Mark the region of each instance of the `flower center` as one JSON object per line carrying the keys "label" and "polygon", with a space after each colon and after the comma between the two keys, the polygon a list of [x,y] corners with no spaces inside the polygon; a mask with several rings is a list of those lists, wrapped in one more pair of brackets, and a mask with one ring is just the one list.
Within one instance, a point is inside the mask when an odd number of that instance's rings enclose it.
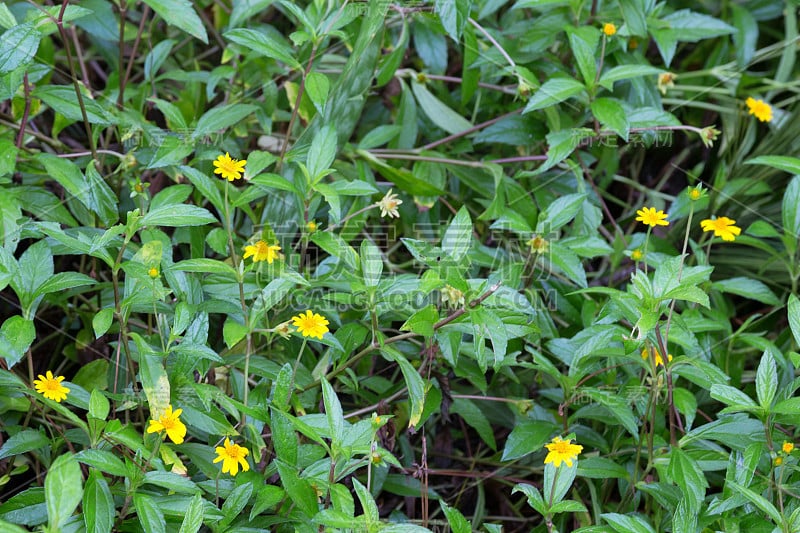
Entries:
{"label": "flower center", "polygon": [[160,421],[162,425],[166,430],[170,430],[175,428],[176,426],[176,420],[175,420],[171,418],[164,417]]}
{"label": "flower center", "polygon": [[58,381],[54,380],[47,380],[44,385],[44,388],[48,391],[56,392],[59,391],[60,387],[60,383]]}
{"label": "flower center", "polygon": [[553,443],[554,451],[558,453],[570,453],[569,448],[570,444],[566,441],[559,441],[561,442],[557,442]]}
{"label": "flower center", "polygon": [[234,445],[227,448],[226,447],[226,452],[229,457],[230,458],[235,460],[239,458],[240,454],[240,450],[238,446]]}

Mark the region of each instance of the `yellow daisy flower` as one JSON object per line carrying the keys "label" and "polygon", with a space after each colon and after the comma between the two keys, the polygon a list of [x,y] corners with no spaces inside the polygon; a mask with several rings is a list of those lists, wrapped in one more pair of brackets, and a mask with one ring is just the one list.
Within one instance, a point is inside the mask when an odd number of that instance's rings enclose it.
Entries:
{"label": "yellow daisy flower", "polygon": [[267,261],[270,265],[279,256],[278,252],[282,249],[277,245],[268,245],[264,240],[258,240],[255,244],[246,246],[243,258],[253,257],[253,262]]}
{"label": "yellow daisy flower", "polygon": [[329,331],[328,327],[329,321],[321,315],[314,313],[310,310],[307,310],[306,312],[292,318],[293,324],[304,337],[312,336],[322,340],[324,334]]}
{"label": "yellow daisy flower", "polygon": [[642,260],[644,255],[641,249],[637,248],[638,249],[634,249],[631,253],[631,259],[634,261],[640,261]]}
{"label": "yellow daisy flower", "polygon": [[790,442],[786,441],[784,441],[782,445],[782,449],[784,453],[789,454],[794,450],[794,444]]}
{"label": "yellow daisy flower", "polygon": [[151,419],[146,433],[159,433],[166,430],[166,435],[176,444],[183,444],[187,430],[186,426],[179,419],[183,409],[178,409],[173,412],[171,404],[162,415],[157,419]]}
{"label": "yellow daisy flower", "polygon": [[615,24],[611,23],[605,23],[603,27],[603,32],[606,36],[610,37],[616,34],[617,30]]}
{"label": "yellow daisy flower", "polygon": [[580,445],[570,443],[571,439],[564,440],[560,437],[556,435],[550,443],[545,445],[549,452],[544,460],[544,464],[552,463],[554,467],[558,468],[563,461],[568,467],[572,466],[573,462],[584,448]]}
{"label": "yellow daisy flower", "polygon": [[248,454],[248,450],[244,447],[238,445],[231,442],[227,437],[224,442],[224,446],[216,447],[215,450],[218,456],[214,459],[213,463],[223,462],[222,469],[222,473],[230,473],[233,477],[238,473],[239,465],[241,465],[242,471],[245,472],[249,470],[249,464],[245,458]]}
{"label": "yellow daisy flower", "polygon": [[643,223],[652,227],[660,226],[668,226],[670,222],[666,220],[668,216],[664,211],[649,207],[644,208],[636,211],[638,216],[635,220]]}
{"label": "yellow daisy flower", "polygon": [[213,163],[215,174],[220,174],[222,178],[232,181],[241,178],[244,172],[244,168],[246,164],[246,160],[241,161],[231,158],[227,151],[224,156],[220,155]]}
{"label": "yellow daisy flower", "polygon": [[773,117],[772,111],[772,107],[761,99],[755,99],[749,96],[746,100],[746,104],[748,108],[748,113],[755,116],[759,121],[766,122],[771,122]]}
{"label": "yellow daisy flower", "polygon": [[[653,350],[655,357],[656,366],[664,366],[664,362],[663,358],[657,349],[653,347]],[[643,360],[647,360],[649,357],[649,352],[647,348],[642,350],[641,355]],[[673,360],[673,356],[670,354],[668,354],[668,362],[671,362]]]}
{"label": "yellow daisy flower", "polygon": [[701,220],[701,226],[704,232],[714,231],[714,236],[720,237],[725,241],[731,242],[735,240],[735,236],[740,235],[742,229],[734,225],[736,221],[726,217],[718,217],[720,218]]}
{"label": "yellow daisy flower", "polygon": [[60,403],[61,401],[66,399],[70,389],[62,385],[61,382],[66,378],[63,376],[54,376],[51,371],[47,370],[46,375],[38,375],[39,379],[33,381],[36,391],[40,393],[46,398]]}

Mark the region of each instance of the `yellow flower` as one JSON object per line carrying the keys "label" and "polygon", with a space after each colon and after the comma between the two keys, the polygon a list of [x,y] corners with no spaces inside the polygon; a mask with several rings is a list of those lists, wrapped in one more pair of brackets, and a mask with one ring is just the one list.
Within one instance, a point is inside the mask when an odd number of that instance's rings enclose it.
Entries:
{"label": "yellow flower", "polygon": [[779,456],[774,459],[774,465],[777,466],[781,466],[783,462],[783,458]]}
{"label": "yellow flower", "polygon": [[157,419],[151,419],[146,433],[153,433],[165,431],[167,436],[176,444],[182,444],[187,431],[186,427],[179,419],[183,409],[178,409],[173,412],[171,404],[162,415]]}
{"label": "yellow flower", "polygon": [[159,272],[157,268],[153,267],[148,270],[148,275],[152,278],[154,279],[159,277]]}
{"label": "yellow flower", "polygon": [[634,249],[631,253],[631,259],[634,261],[641,261],[643,258],[643,254],[642,250],[637,248],[638,249]]}
{"label": "yellow flower", "polygon": [[660,226],[668,226],[669,222],[666,220],[668,215],[662,211],[651,207],[646,207],[636,212],[638,216],[635,220],[643,223],[652,227]]}
{"label": "yellow flower", "polygon": [[760,99],[755,99],[751,97],[747,97],[746,104],[748,108],[748,113],[755,116],[759,121],[766,122],[771,122],[773,117],[772,112],[772,107]]}
{"label": "yellow flower", "polygon": [[229,473],[234,476],[238,473],[239,464],[244,472],[249,471],[249,464],[245,458],[248,454],[248,450],[244,447],[232,443],[227,437],[224,442],[224,446],[216,447],[215,450],[218,456],[212,463],[223,462],[222,473]]}
{"label": "yellow flower", "polygon": [[51,371],[48,370],[45,376],[41,375],[37,375],[39,379],[33,381],[36,391],[42,394],[46,398],[60,403],[61,401],[66,399],[70,389],[62,385],[61,382],[66,378],[63,376],[54,376]]}
{"label": "yellow flower", "polygon": [[232,181],[241,178],[244,172],[244,168],[246,164],[246,160],[241,161],[231,158],[227,151],[224,156],[220,155],[213,163],[215,168],[214,173],[216,174],[220,174],[222,178]]}
{"label": "yellow flower", "polygon": [[657,86],[658,90],[663,94],[661,95],[666,95],[668,89],[674,87],[674,81],[678,76],[669,72],[665,72],[658,76]]}
{"label": "yellow flower", "polygon": [[571,439],[563,440],[559,436],[555,436],[551,443],[544,445],[549,451],[545,459],[544,464],[552,463],[554,467],[558,468],[563,461],[568,467],[572,466],[573,462],[584,448],[580,445],[570,443]]}
{"label": "yellow flower", "polygon": [[617,30],[615,24],[611,23],[605,23],[603,27],[603,32],[606,36],[610,37],[616,34]]}
{"label": "yellow flower", "polygon": [[329,321],[321,315],[314,313],[310,310],[307,310],[306,312],[292,318],[293,324],[304,337],[312,336],[322,340],[324,334],[329,331],[328,327]]}
{"label": "yellow flower", "polygon": [[782,449],[784,453],[789,454],[794,450],[794,444],[790,442],[786,441],[784,441],[782,445]]}
{"label": "yellow flower", "polygon": [[695,201],[701,198],[703,193],[702,187],[700,186],[696,186],[698,187],[690,187],[688,191],[688,195],[690,199],[690,200]]}
{"label": "yellow flower", "polygon": [[[656,348],[653,348],[653,352],[655,353],[655,358],[656,366],[664,366],[664,362],[662,356]],[[643,360],[647,360],[649,357],[648,349],[646,348],[642,350],[641,355]],[[668,362],[671,362],[673,360],[673,356],[670,354],[668,354]]]}
{"label": "yellow flower", "polygon": [[704,232],[714,231],[714,235],[720,237],[725,241],[734,241],[736,236],[741,233],[741,228],[735,226],[735,220],[725,217],[718,217],[720,218],[701,220],[701,226]]}
{"label": "yellow flower", "polygon": [[318,225],[313,219],[306,224],[306,229],[308,233],[312,233],[316,232],[318,228]]}
{"label": "yellow flower", "polygon": [[381,217],[386,217],[386,216],[399,218],[399,213],[397,207],[403,203],[396,194],[392,194],[392,188],[387,193],[376,205],[380,207],[381,211]]}
{"label": "yellow flower", "polygon": [[278,253],[281,249],[281,247],[277,245],[269,245],[261,239],[253,245],[245,246],[245,253],[243,257],[245,259],[252,256],[254,262],[267,261],[270,265],[278,257]]}

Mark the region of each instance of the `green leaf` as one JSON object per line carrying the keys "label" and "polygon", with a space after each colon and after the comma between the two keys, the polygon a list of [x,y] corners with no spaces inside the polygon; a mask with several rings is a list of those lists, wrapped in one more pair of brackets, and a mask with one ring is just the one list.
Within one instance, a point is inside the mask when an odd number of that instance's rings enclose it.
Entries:
{"label": "green leaf", "polygon": [[556,428],[552,423],[530,420],[523,420],[516,423],[512,431],[507,438],[501,461],[512,461],[519,458],[540,450],[549,440],[553,432]]}
{"label": "green leaf", "polygon": [[582,208],[586,199],[586,194],[572,193],[558,198],[547,206],[539,215],[536,227],[536,233],[544,233],[544,234],[556,232],[575,218]]}
{"label": "green leaf", "polygon": [[381,351],[388,360],[397,362],[403,375],[408,390],[409,402],[409,428],[415,428],[420,423],[424,409],[425,399],[425,383],[419,373],[401,353],[386,346]]}
{"label": "green leaf", "polygon": [[171,403],[170,396],[170,384],[167,373],[159,356],[151,355],[140,353],[139,357],[142,386],[146,396],[151,413],[157,417],[164,413]]}
{"label": "green leaf", "polygon": [[163,513],[155,503],[151,497],[138,491],[134,495],[133,499],[137,517],[145,533],[166,533],[166,522]]}
{"label": "green leaf", "polygon": [[800,397],[794,397],[777,403],[771,410],[771,412],[776,414],[791,415],[795,416],[800,415]]}
{"label": "green leaf", "polygon": [[231,523],[243,510],[252,496],[253,488],[253,483],[248,483],[237,486],[229,495],[222,507],[224,517],[220,525],[224,527]]}
{"label": "green leaf", "polygon": [[544,500],[552,505],[561,501],[569,490],[577,474],[577,461],[573,461],[572,466],[568,466],[563,462],[558,468],[551,463],[546,464],[544,470],[543,493]]}
{"label": "green leaf", "polygon": [[433,95],[425,86],[412,80],[412,90],[420,106],[429,119],[438,127],[450,134],[454,134],[462,132],[473,127],[473,124],[457,113]]}
{"label": "green leaf", "polygon": [[621,479],[626,480],[630,478],[630,475],[626,469],[611,459],[597,456],[591,456],[581,459],[578,465],[578,475],[582,477],[593,479]]}
{"label": "green leaf", "polygon": [[435,13],[439,16],[442,26],[451,38],[457,43],[460,41],[461,35],[468,20],[472,4],[472,0],[436,0],[434,7]]}
{"label": "green leaf", "polygon": [[434,332],[433,326],[439,319],[439,314],[437,308],[431,304],[414,313],[400,328],[401,331],[410,331],[428,337],[433,336]]}
{"label": "green leaf", "polygon": [[440,506],[446,517],[452,533],[472,533],[472,527],[470,523],[458,509],[449,506],[442,500],[440,500]]}
{"label": "green leaf", "polygon": [[272,173],[263,173],[251,178],[250,183],[260,185],[266,187],[292,192],[296,194],[300,194],[294,184],[282,176]]}
{"label": "green leaf", "polygon": [[199,492],[193,496],[184,516],[179,532],[180,533],[197,533],[202,526],[204,514],[204,508],[202,495]]}
{"label": "green leaf", "polygon": [[299,477],[294,468],[279,460],[275,460],[274,463],[277,467],[278,472],[284,488],[291,502],[303,513],[309,518],[315,516],[319,510],[318,508],[316,492],[307,479]]}
{"label": "green leaf", "polygon": [[472,237],[473,225],[468,211],[466,207],[462,206],[449,225],[443,237],[441,245],[442,249],[452,257],[456,262],[460,262],[462,258],[466,255],[472,243]]}
{"label": "green leaf", "polygon": [[224,34],[225,38],[235,43],[250,49],[262,56],[269,57],[278,60],[295,69],[301,69],[302,65],[294,58],[295,54],[293,49],[273,36],[269,36],[256,30],[239,28],[229,31]]}
{"label": "green leaf", "polygon": [[600,38],[600,30],[593,26],[583,26],[578,28],[568,27],[567,32],[571,48],[580,72],[584,80],[586,86],[594,86],[597,68],[596,59],[597,49]]}
{"label": "green leaf", "polygon": [[618,533],[656,533],[652,526],[641,517],[634,515],[624,515],[616,513],[605,513],[600,516],[610,524],[614,531]]}
{"label": "green leaf", "polygon": [[228,264],[218,260],[205,258],[198,258],[194,259],[189,259],[178,262],[169,267],[169,271],[176,271],[202,273],[216,274],[224,276],[227,278],[237,279],[237,273],[235,269]]}
{"label": "green leaf", "polygon": [[326,419],[328,423],[328,428],[330,432],[332,445],[341,445],[344,437],[344,417],[341,405],[337,396],[333,388],[324,378],[321,382]]}
{"label": "green leaf", "polygon": [[703,501],[708,483],[704,474],[697,463],[685,452],[677,447],[673,447],[670,452],[669,473],[675,482],[680,488],[684,496],[695,509],[699,509]]}
{"label": "green leaf", "polygon": [[316,183],[327,174],[334,161],[338,149],[336,129],[326,124],[315,136],[307,155],[306,166],[308,169],[312,182]]}
{"label": "green leaf", "polygon": [[547,513],[547,506],[538,489],[531,485],[522,483],[516,485],[512,491],[512,493],[521,492],[527,496],[528,504],[539,513],[543,515]]}
{"label": "green leaf", "polygon": [[630,64],[626,65],[621,65],[611,68],[604,73],[599,80],[598,84],[612,91],[614,82],[624,80],[645,76],[657,75],[666,72],[662,69],[648,65],[638,64]]}
{"label": "green leaf", "polygon": [[208,39],[206,31],[202,21],[192,7],[192,2],[185,0],[143,0],[149,6],[169,24],[174,26],[197,38],[208,45]]}
{"label": "green leaf", "polygon": [[0,75],[6,74],[22,66],[26,66],[32,62],[38,49],[42,35],[35,27],[32,22],[27,22],[7,30],[0,38]]}
{"label": "green leaf", "polygon": [[602,126],[607,128],[615,132],[627,142],[628,140],[630,127],[625,110],[617,100],[612,98],[598,98],[592,102],[591,107],[592,113]]}
{"label": "green leaf", "polygon": [[167,206],[148,212],[141,220],[141,225],[152,227],[158,226],[169,227],[200,226],[218,221],[210,212],[203,208],[191,205],[175,205]]}
{"label": "green leaf", "polygon": [[763,354],[757,370],[756,379],[756,388],[757,396],[760,406],[766,410],[770,407],[776,395],[778,383],[778,377],[776,363],[774,358],[768,349]]}
{"label": "green leaf", "polygon": [[647,27],[645,15],[646,0],[620,0],[619,4],[620,10],[624,20],[627,29],[630,34],[643,37],[647,36]]}
{"label": "green leaf", "polygon": [[106,533],[111,532],[114,524],[115,516],[115,511],[114,500],[108,485],[102,474],[94,470],[91,470],[87,479],[84,491],[82,508],[86,533]]}
{"label": "green leaf", "polygon": [[127,471],[123,462],[113,453],[109,451],[96,449],[84,449],[76,455],[77,460],[82,463],[114,476],[127,477]]}
{"label": "green leaf", "polygon": [[45,167],[47,173],[66,189],[70,194],[76,198],[89,210],[96,214],[106,226],[110,226],[118,220],[117,201],[115,194],[95,169],[93,162],[88,165],[85,177],[81,172],[77,165],[66,159],[47,154],[41,154],[36,157]]}
{"label": "green leaf", "polygon": [[782,520],[781,515],[777,508],[768,500],[759,494],[729,479],[725,483],[726,487],[743,496],[771,518],[775,524],[781,524]]}
{"label": "green leaf", "polygon": [[34,321],[26,319],[21,316],[16,315],[7,319],[0,328],[0,357],[4,358],[9,368],[10,368],[20,361],[35,339],[36,335]]}
{"label": "green leaf", "polygon": [[553,514],[563,513],[567,512],[571,513],[575,513],[579,512],[586,513],[587,511],[586,507],[581,503],[574,500],[563,500],[550,507],[549,512]]}
{"label": "green leaf", "polygon": [[62,292],[72,288],[83,286],[93,285],[97,282],[88,276],[77,272],[62,272],[56,274],[48,279],[35,290],[34,297],[57,292]]}
{"label": "green leaf", "polygon": [[766,155],[753,158],[745,161],[745,164],[757,164],[770,166],[794,175],[800,175],[800,158],[787,156],[770,155]]}
{"label": "green leaf", "polygon": [[100,420],[104,420],[107,418],[110,411],[110,402],[99,389],[94,389],[91,393],[89,405],[89,416]]}
{"label": "green leaf", "polygon": [[784,232],[788,233],[795,240],[800,234],[800,176],[795,176],[790,182],[783,194],[782,213],[782,220]]}
{"label": "green leaf", "polygon": [[50,446],[50,440],[38,430],[26,429],[14,435],[7,440],[0,449],[0,459],[26,453],[33,450]]}
{"label": "green leaf", "polygon": [[485,414],[472,401],[461,398],[457,398],[453,400],[450,410],[451,413],[457,414],[470,426],[475,429],[483,441],[493,450],[497,449],[494,432],[490,423]]}
{"label": "green leaf", "polygon": [[559,78],[553,78],[547,81],[535,92],[524,109],[523,114],[548,107],[566,100],[585,91],[585,85],[570,77],[561,77]]}
{"label": "green leaf", "polygon": [[241,122],[247,117],[256,111],[258,107],[254,105],[238,104],[229,104],[213,108],[204,113],[198,121],[194,131],[192,134],[192,139],[198,139],[213,133],[218,132]]}
{"label": "green leaf", "polygon": [[751,408],[757,407],[757,404],[746,394],[738,389],[728,385],[718,384],[711,385],[710,392],[711,397],[727,405],[740,407]]}
{"label": "green leaf", "polygon": [[548,147],[547,152],[547,159],[537,171],[540,173],[551,168],[571,155],[581,142],[584,139],[594,136],[594,132],[586,128],[572,128],[549,133],[546,135],[546,139]]}
{"label": "green leaf", "polygon": [[306,78],[305,87],[306,93],[320,112],[327,99],[330,89],[330,82],[328,77],[323,73],[311,71]]}
{"label": "green leaf", "polygon": [[787,309],[788,320],[796,345],[800,345],[800,301],[795,294],[789,294]]}
{"label": "green leaf", "polygon": [[[83,116],[73,85],[42,85],[33,90],[33,96],[40,99],[56,112],[73,121],[83,121]],[[113,120],[110,115],[98,102],[83,93],[82,99],[89,123],[107,126],[112,124]]]}
{"label": "green leaf", "polygon": [[718,281],[712,284],[712,288],[724,292],[734,294],[755,300],[771,306],[778,306],[781,302],[773,292],[763,282],[745,277],[736,277]]}
{"label": "green leaf", "polygon": [[475,350],[479,365],[482,369],[486,368],[487,362],[485,358],[485,353],[484,340],[487,336],[491,340],[493,356],[492,367],[496,370],[501,367],[507,352],[508,338],[508,331],[506,326],[497,314],[484,307],[478,307],[471,310],[470,313],[473,329],[473,335],[475,338]]}
{"label": "green leaf", "polygon": [[49,527],[57,529],[62,527],[70,518],[81,501],[83,494],[83,481],[80,467],[74,455],[68,454],[59,456],[50,466],[45,477],[45,498],[47,509]]}
{"label": "green leaf", "polygon": [[383,257],[380,250],[369,239],[365,239],[361,245],[360,252],[361,268],[365,285],[368,287],[375,287],[380,283],[383,266]]}

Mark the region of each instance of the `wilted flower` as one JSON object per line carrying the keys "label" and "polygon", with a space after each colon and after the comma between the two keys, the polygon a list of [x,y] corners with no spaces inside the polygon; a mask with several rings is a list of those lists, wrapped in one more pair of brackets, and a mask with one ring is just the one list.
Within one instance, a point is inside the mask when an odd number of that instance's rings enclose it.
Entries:
{"label": "wilted flower", "polygon": [[392,188],[387,193],[376,205],[380,207],[381,211],[381,218],[386,216],[399,218],[398,206],[403,203],[398,196],[392,193]]}
{"label": "wilted flower", "polygon": [[543,254],[548,250],[549,246],[549,242],[540,235],[534,235],[527,243],[530,247],[532,253],[539,254]]}
{"label": "wilted flower", "polygon": [[708,126],[700,131],[701,140],[705,146],[709,148],[713,146],[713,142],[715,142],[721,133],[721,132],[712,126]]}
{"label": "wilted flower", "polygon": [[[652,348],[655,355],[655,360],[656,366],[664,366],[664,362],[663,358],[659,352],[657,348]],[[642,350],[641,355],[643,360],[647,360],[649,357],[649,350],[646,348]],[[673,360],[673,356],[670,354],[667,355],[668,362],[671,362]]]}
{"label": "wilted flower", "polygon": [[658,76],[657,87],[662,95],[666,95],[668,89],[674,87],[674,81],[677,77],[677,75],[673,73],[669,72],[665,72]]}
{"label": "wilted flower", "polygon": [[464,293],[460,290],[448,284],[441,291],[442,301],[453,308],[462,308],[465,304],[465,300]]}

